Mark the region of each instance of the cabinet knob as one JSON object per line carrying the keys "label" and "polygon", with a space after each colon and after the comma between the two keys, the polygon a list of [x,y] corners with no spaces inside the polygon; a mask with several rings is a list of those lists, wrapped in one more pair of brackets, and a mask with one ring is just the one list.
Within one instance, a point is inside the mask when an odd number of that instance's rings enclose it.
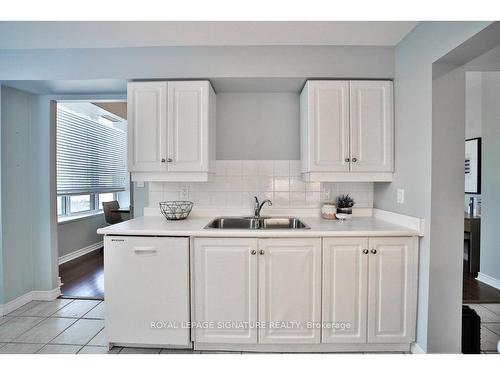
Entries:
{"label": "cabinet knob", "polygon": [[265,254],[264,250],[260,250],[259,253],[260,255],[264,255]]}
{"label": "cabinet knob", "polygon": [[345,158],[345,162],[350,162],[350,158]]}
{"label": "cabinet knob", "polygon": [[352,162],[357,162],[357,158],[352,158]]}
{"label": "cabinet knob", "polygon": [[167,160],[166,161],[170,163],[171,162],[173,162],[173,159],[171,158],[167,158]]}
{"label": "cabinet knob", "polygon": [[369,250],[368,249],[364,249],[362,250],[363,254],[368,254]]}
{"label": "cabinet knob", "polygon": [[377,250],[375,249],[371,249],[371,253],[374,254],[378,253],[377,252]]}
{"label": "cabinet knob", "polygon": [[256,255],[257,251],[255,250],[251,250],[251,254],[254,255]]}
{"label": "cabinet knob", "polygon": [[163,157],[161,160],[161,163],[165,163],[166,161],[165,157],[164,159]]}

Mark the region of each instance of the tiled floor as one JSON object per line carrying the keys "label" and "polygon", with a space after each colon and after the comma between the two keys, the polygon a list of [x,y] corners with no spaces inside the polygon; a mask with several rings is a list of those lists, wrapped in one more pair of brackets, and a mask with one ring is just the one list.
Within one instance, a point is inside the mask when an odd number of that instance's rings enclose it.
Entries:
{"label": "tiled floor", "polygon": [[481,349],[483,353],[497,353],[497,346],[500,339],[500,304],[467,304],[479,314],[481,318]]}
{"label": "tiled floor", "polygon": [[[76,300],[60,299],[55,301],[47,302],[34,301],[27,304],[0,319],[0,354],[5,353],[73,354],[188,354],[229,353],[227,352],[202,352],[198,351],[145,348],[128,348],[114,347],[111,351],[107,351],[104,329],[104,302],[92,300]],[[475,305],[471,305],[482,318],[481,335],[482,350],[486,353],[495,352],[497,343],[500,338],[500,304],[491,304]]]}

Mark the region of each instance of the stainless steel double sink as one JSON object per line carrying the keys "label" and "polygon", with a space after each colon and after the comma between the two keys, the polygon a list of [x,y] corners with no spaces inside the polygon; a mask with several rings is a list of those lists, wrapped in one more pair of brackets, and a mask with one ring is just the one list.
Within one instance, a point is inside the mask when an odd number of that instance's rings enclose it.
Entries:
{"label": "stainless steel double sink", "polygon": [[261,217],[257,218],[253,217],[220,217],[213,220],[203,228],[208,229],[240,229],[255,230],[260,229],[264,230],[283,229],[311,229],[307,225],[298,218],[290,217]]}

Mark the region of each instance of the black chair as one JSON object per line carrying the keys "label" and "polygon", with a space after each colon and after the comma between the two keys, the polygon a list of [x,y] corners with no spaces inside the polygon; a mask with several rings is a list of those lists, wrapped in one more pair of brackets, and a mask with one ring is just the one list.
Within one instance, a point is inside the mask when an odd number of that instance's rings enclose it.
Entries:
{"label": "black chair", "polygon": [[116,212],[114,211],[120,208],[118,201],[111,201],[109,202],[103,202],[103,209],[106,223],[110,224],[110,225],[119,223],[123,221],[123,219],[120,212]]}

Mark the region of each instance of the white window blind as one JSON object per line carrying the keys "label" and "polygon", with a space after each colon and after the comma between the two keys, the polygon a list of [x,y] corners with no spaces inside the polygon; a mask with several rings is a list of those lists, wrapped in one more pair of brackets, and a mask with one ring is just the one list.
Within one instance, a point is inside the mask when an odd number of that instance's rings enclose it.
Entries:
{"label": "white window blind", "polygon": [[90,119],[83,115],[68,110],[58,104],[57,113],[57,195],[64,195],[88,193],[112,192],[125,190],[127,178],[127,139],[126,131],[118,127],[101,123]]}

